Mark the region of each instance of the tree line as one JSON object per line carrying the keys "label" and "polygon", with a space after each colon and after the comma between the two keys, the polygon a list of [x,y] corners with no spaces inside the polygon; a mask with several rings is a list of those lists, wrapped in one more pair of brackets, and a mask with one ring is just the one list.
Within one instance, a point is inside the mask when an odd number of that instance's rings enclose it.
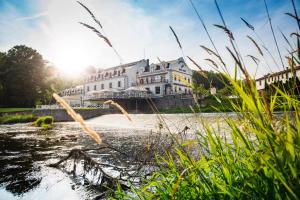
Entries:
{"label": "tree line", "polygon": [[[0,107],[34,107],[38,104],[49,104],[52,100],[52,92],[58,92],[66,88],[72,87],[82,82],[82,78],[69,79],[59,76],[57,69],[44,59],[42,55],[33,48],[22,45],[18,45],[13,47],[6,52],[0,52]],[[201,73],[194,71],[193,76],[193,80],[194,92],[199,93],[209,93],[209,87],[216,87],[218,91],[227,87],[224,86],[228,83],[221,73],[216,73],[212,71],[205,71]],[[86,69],[87,73],[92,70],[91,67]]]}
{"label": "tree line", "polygon": [[23,45],[18,45],[13,47],[6,52],[0,52],[0,107],[33,107],[39,104],[49,104],[52,99],[52,93],[59,91],[67,87],[73,86],[66,79],[59,76],[56,68],[52,66],[49,62],[45,60],[41,54],[34,49]]}

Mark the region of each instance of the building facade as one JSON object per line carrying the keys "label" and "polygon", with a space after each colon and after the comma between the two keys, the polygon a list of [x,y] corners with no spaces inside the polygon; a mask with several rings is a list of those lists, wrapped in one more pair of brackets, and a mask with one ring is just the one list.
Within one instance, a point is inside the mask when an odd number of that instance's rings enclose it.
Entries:
{"label": "building facade", "polygon": [[171,61],[166,61],[155,64],[149,64],[149,60],[142,60],[106,69],[97,69],[95,73],[89,74],[86,78],[83,85],[79,87],[67,89],[61,92],[61,95],[67,100],[74,96],[79,101],[83,99],[85,101],[98,99],[119,98],[136,98],[157,97],[162,97],[167,95],[186,94],[191,94],[192,92],[191,86],[192,82],[192,71],[186,64],[183,58],[179,58]]}
{"label": "building facade", "polygon": [[192,71],[186,64],[182,58],[178,58],[180,59],[164,62],[162,62],[157,64],[153,64],[142,67],[138,69],[136,80],[137,78],[137,85],[141,88],[146,90],[150,93],[156,96],[160,96],[176,94],[191,94],[192,90],[190,86],[192,83]]}
{"label": "building facade", "polygon": [[299,78],[297,79],[300,79],[300,66],[297,66],[293,72],[290,68],[287,68],[284,70],[270,74],[268,74],[260,78],[256,79],[256,87],[258,91],[264,91],[267,85],[270,85],[274,83],[281,82],[285,83],[290,79],[295,76]]}

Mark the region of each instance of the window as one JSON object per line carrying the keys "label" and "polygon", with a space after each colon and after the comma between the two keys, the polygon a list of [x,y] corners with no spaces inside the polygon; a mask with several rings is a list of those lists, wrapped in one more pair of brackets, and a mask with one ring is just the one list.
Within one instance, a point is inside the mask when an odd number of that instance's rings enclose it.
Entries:
{"label": "window", "polygon": [[177,92],[177,88],[176,85],[174,91]]}
{"label": "window", "polygon": [[155,94],[160,94],[160,87],[158,86],[159,87],[155,87]]}
{"label": "window", "polygon": [[117,75],[117,71],[115,69],[113,75]]}
{"label": "window", "polygon": [[101,88],[103,91],[104,87],[104,84],[101,84]]}
{"label": "window", "polygon": [[190,78],[188,78],[188,83],[190,83]]}
{"label": "window", "polygon": [[126,69],[124,67],[122,70],[122,73],[125,73],[126,71]]}
{"label": "window", "polygon": [[140,79],[140,84],[144,84],[144,80],[142,79]]}
{"label": "window", "polygon": [[157,64],[155,70],[160,70],[162,68],[158,65]]}
{"label": "window", "polygon": [[259,80],[259,84],[261,87],[261,80]]}
{"label": "window", "polygon": [[177,79],[176,75],[175,77],[174,75],[174,81],[178,80]]}
{"label": "window", "polygon": [[184,93],[187,94],[187,89],[185,87]]}
{"label": "window", "polygon": [[121,87],[121,81],[118,81],[118,87]]}
{"label": "window", "polygon": [[118,71],[118,76],[120,76],[120,71]]}
{"label": "window", "polygon": [[97,85],[94,85],[94,90],[98,89],[97,88]]}
{"label": "window", "polygon": [[89,86],[87,86],[87,91],[89,91]]}
{"label": "window", "polygon": [[149,72],[150,70],[149,66],[147,65],[144,70],[144,72]]}
{"label": "window", "polygon": [[112,88],[112,82],[109,83],[109,88]]}

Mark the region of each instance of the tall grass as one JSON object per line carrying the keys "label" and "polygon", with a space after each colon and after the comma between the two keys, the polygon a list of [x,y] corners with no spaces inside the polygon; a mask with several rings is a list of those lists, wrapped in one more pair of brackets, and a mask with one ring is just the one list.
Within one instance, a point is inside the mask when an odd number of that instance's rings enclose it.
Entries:
{"label": "tall grass", "polygon": [[[217,122],[217,127],[212,127],[202,118],[198,119],[205,130],[194,133],[198,137],[193,141],[176,141],[176,145],[171,149],[166,150],[163,154],[157,154],[156,160],[159,168],[149,179],[144,180],[141,186],[131,188],[134,195],[118,190],[115,194],[115,198],[130,199],[134,198],[139,199],[300,199],[300,101],[293,88],[280,88],[272,84],[273,93],[268,96],[257,91],[254,81],[249,74],[234,40],[233,34],[226,25],[219,7],[216,2],[224,26],[217,25],[224,30],[229,37],[233,51],[229,47],[227,49],[245,78],[243,81],[237,80],[224,71],[224,75],[230,83],[228,86],[232,93],[240,99],[239,103],[231,101],[232,111],[237,113],[238,118],[226,118],[224,122]],[[299,50],[297,46],[294,54],[288,56],[292,61],[289,68],[293,71],[300,61]],[[225,124],[229,127],[224,135],[222,128]],[[261,51],[257,43],[251,38],[257,49]],[[279,114],[274,112],[279,108],[283,111]],[[296,76],[290,81],[295,82]],[[296,42],[299,43],[299,37]],[[297,16],[296,12],[293,16]]]}

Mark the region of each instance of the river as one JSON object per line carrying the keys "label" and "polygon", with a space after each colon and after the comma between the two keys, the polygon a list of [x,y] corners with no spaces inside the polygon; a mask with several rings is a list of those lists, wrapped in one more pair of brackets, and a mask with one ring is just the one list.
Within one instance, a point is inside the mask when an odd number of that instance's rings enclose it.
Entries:
{"label": "river", "polygon": [[[44,199],[70,199],[74,200],[79,199],[94,199],[101,191],[91,184],[87,183],[85,179],[79,178],[69,173],[67,168],[63,170],[50,167],[48,165],[56,162],[61,158],[67,155],[71,149],[98,148],[97,144],[86,134],[82,130],[75,122],[63,122],[61,123],[55,123],[53,129],[46,131],[40,129],[26,124],[0,125],[0,200],[8,200],[23,199],[27,200]],[[195,130],[202,130],[199,120],[199,116],[191,114],[170,114],[158,116],[154,114],[131,114],[132,122],[128,121],[122,114],[110,114],[87,120],[87,123],[102,137],[103,141],[127,153],[127,155],[138,155],[142,154],[146,146],[153,138],[158,133],[167,134],[168,132],[177,133],[185,129],[187,130],[189,135],[192,136]],[[127,157],[118,155],[113,151],[107,150],[87,152],[95,159],[105,163],[130,168],[135,164]],[[217,119],[223,120],[228,117],[234,117],[236,114],[212,114],[200,114],[211,126],[216,126]],[[114,175],[119,173],[108,167],[105,169]]]}

